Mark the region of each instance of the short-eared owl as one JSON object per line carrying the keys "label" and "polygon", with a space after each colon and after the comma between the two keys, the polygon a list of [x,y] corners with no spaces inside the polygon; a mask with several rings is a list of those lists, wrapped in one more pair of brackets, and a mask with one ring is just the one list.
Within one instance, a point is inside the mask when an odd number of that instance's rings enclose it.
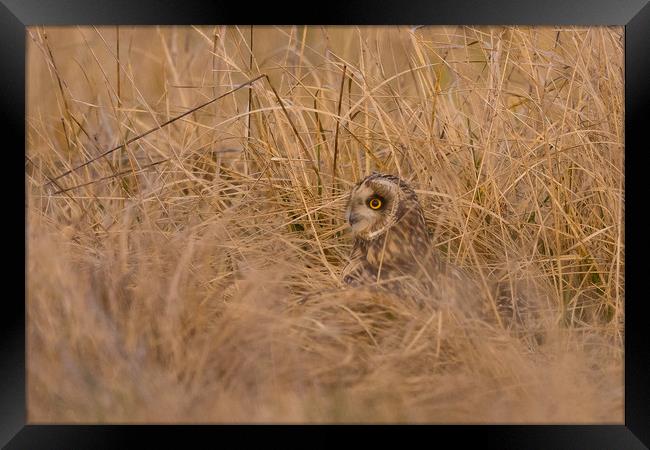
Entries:
{"label": "short-eared owl", "polygon": [[342,272],[343,282],[352,286],[368,286],[418,300],[431,299],[437,301],[450,301],[463,306],[477,315],[488,313],[490,302],[482,296],[480,292],[492,292],[502,317],[513,312],[498,285],[483,285],[460,268],[445,262],[434,247],[428,232],[422,208],[415,192],[405,181],[396,176],[374,173],[361,181],[352,189],[347,206],[346,217],[355,238],[349,262]]}

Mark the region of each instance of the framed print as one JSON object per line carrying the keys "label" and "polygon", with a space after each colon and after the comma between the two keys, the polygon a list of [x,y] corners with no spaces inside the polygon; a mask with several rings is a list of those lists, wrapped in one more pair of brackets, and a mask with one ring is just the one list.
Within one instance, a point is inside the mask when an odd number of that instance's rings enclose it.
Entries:
{"label": "framed print", "polygon": [[[9,174],[23,157],[24,171],[4,189],[17,213],[8,215],[24,233],[23,264],[9,264],[8,279],[18,292],[8,298],[3,357],[3,442],[9,448],[125,447],[138,433],[163,442],[227,432],[245,441],[255,433],[355,431],[386,437],[400,430],[426,438],[477,439],[496,448],[647,448],[648,442],[647,338],[643,334],[642,254],[646,239],[641,211],[644,153],[640,138],[647,118],[650,8],[644,1],[597,5],[580,2],[472,4],[348,5],[304,17],[267,4],[251,16],[248,5],[223,5],[223,10],[189,1],[181,8],[149,2],[140,5],[60,2],[6,2],[2,12],[4,104]],[[25,202],[11,193],[22,183]]]}

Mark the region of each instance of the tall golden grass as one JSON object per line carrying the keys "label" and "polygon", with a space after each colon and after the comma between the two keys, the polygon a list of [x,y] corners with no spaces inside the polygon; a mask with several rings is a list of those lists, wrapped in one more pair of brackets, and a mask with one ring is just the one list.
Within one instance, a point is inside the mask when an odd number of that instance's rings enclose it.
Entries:
{"label": "tall golden grass", "polygon": [[[28,28],[27,207],[28,414],[30,423],[65,422],[270,422],[597,423],[623,421],[624,254],[623,215],[623,29],[619,27],[281,27],[220,26],[212,27]],[[454,311],[418,308],[388,297],[341,297],[335,289],[352,243],[342,214],[349,187],[372,170],[398,174],[416,187],[437,246],[446,259],[484,277],[503,271],[513,280],[529,280],[544,292],[550,314],[541,344],[534,348],[498,325],[466,320]],[[167,125],[160,125],[262,74],[267,75]],[[152,129],[156,130],[54,181],[50,180]],[[329,291],[301,305],[302,294]]]}

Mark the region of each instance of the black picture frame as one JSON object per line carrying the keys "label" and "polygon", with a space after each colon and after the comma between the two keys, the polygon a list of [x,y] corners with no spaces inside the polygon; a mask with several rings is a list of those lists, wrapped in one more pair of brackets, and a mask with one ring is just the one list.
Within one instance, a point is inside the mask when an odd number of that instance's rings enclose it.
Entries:
{"label": "black picture frame", "polygon": [[[2,356],[0,364],[0,442],[8,449],[73,448],[123,448],[132,446],[136,438],[146,438],[149,448],[163,444],[187,447],[186,439],[213,438],[214,445],[222,444],[226,430],[239,444],[251,443],[258,435],[279,434],[302,438],[305,431],[319,434],[317,443],[339,444],[342,435],[355,432],[384,441],[405,431],[411,439],[422,439],[431,444],[449,439],[457,446],[473,441],[487,447],[528,449],[539,448],[638,449],[650,446],[650,397],[648,370],[650,358],[650,344],[644,324],[646,320],[642,257],[647,254],[648,235],[642,215],[645,187],[643,172],[649,168],[644,123],[650,115],[650,5],[647,0],[571,0],[519,1],[447,0],[443,2],[390,0],[379,2],[367,0],[291,6],[268,2],[252,5],[246,2],[202,2],[198,0],[185,0],[176,4],[162,0],[131,1],[73,0],[3,0],[0,10],[0,84],[2,104],[3,146],[5,166],[1,176],[5,205],[11,203],[2,222],[9,228],[4,235],[9,243],[16,243],[15,253],[5,256],[4,281],[5,291],[0,324]],[[627,242],[625,271],[626,289],[625,356],[625,425],[415,426],[379,427],[359,426],[300,426],[295,428],[262,426],[83,426],[26,425],[25,359],[26,237],[24,247],[16,237],[25,227],[25,180],[19,166],[24,157],[18,149],[25,148],[25,71],[26,25],[113,24],[137,25],[152,24],[218,24],[223,23],[286,24],[440,24],[625,25],[625,233]],[[16,192],[22,182],[23,198]]]}

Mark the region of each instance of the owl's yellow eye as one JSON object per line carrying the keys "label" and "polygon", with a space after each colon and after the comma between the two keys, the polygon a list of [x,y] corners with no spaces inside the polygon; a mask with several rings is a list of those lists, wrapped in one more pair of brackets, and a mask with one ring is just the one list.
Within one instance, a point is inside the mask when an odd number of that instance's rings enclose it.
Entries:
{"label": "owl's yellow eye", "polygon": [[369,200],[368,205],[370,208],[376,210],[380,208],[382,204],[381,200],[378,198],[373,198]]}

